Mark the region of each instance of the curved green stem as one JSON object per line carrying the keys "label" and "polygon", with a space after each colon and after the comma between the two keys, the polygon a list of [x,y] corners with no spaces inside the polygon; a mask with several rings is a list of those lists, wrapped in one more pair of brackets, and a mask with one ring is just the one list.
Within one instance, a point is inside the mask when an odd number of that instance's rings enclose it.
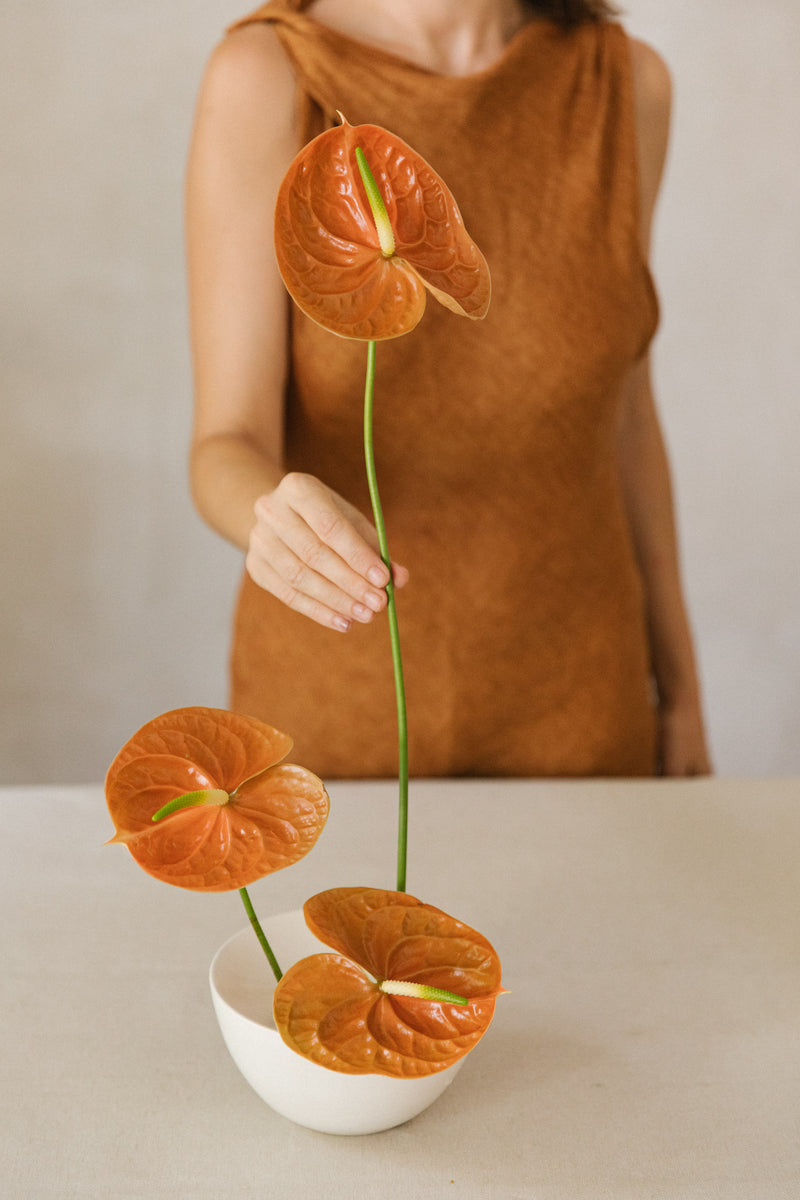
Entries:
{"label": "curved green stem", "polygon": [[282,973],[275,956],[258,919],[246,888],[242,887],[239,892],[241,898],[252,927],[267,958],[277,982],[282,978]]}
{"label": "curved green stem", "polygon": [[399,804],[397,866],[397,891],[406,891],[407,834],[408,826],[408,738],[405,693],[394,587],[391,577],[391,565],[374,461],[373,438],[373,404],[376,343],[370,340],[368,347],[364,408],[364,443],[367,478],[374,521],[377,532],[381,557],[390,573],[390,580],[386,587],[388,602],[388,614],[397,709]]}
{"label": "curved green stem", "polygon": [[[175,812],[188,807],[216,804],[220,806],[228,803],[230,798],[227,792],[220,790],[200,790],[184,794],[167,803],[153,815],[152,820],[156,822]],[[272,949],[258,919],[246,888],[241,887],[239,893],[252,927],[267,958],[277,983],[282,977],[282,972]]]}

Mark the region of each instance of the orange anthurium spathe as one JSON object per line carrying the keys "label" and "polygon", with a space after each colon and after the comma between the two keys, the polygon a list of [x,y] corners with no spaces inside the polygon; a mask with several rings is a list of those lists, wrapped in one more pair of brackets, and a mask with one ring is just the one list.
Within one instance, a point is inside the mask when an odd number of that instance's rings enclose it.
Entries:
{"label": "orange anthurium spathe", "polygon": [[[305,768],[280,762],[292,747],[292,738],[255,719],[216,709],[193,707],[167,712],[144,725],[119,752],[108,771],[105,788],[108,807],[117,831],[112,841],[124,843],[141,867],[159,880],[189,889],[210,892],[241,889],[268,874],[297,862],[313,847],[328,817],[329,800],[322,782]],[[153,821],[166,805],[167,813]]]}
{"label": "orange anthurium spathe", "polygon": [[300,960],[286,972],[274,991],[274,1020],[283,1040],[300,1055],[337,1072],[414,1078],[442,1071],[470,1051],[488,1028],[501,987],[501,965],[495,950],[482,935],[438,909],[405,893],[358,887],[327,890],[311,898],[303,908],[310,931],[339,953],[323,953]]}
{"label": "orange anthurium spathe", "polygon": [[[366,340],[383,340],[407,333],[419,322],[426,304],[426,289],[451,310],[477,320],[488,310],[491,288],[489,271],[483,255],[467,233],[454,198],[443,181],[417,152],[385,129],[372,125],[352,126],[344,122],[309,142],[293,161],[278,193],[275,222],[275,247],[279,268],[286,287],[301,310],[311,319],[340,336]],[[374,179],[385,214],[378,226],[356,156],[360,150]]]}

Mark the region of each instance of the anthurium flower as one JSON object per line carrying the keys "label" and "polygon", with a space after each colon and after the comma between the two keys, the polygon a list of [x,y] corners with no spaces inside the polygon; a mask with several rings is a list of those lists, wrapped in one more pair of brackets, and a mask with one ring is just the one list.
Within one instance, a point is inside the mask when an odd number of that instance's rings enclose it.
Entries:
{"label": "anthurium flower", "polygon": [[313,847],[327,819],[329,802],[321,780],[302,767],[280,762],[292,747],[292,738],[255,719],[216,709],[193,707],[167,712],[144,725],[119,752],[108,771],[105,788],[108,807],[117,832],[111,840],[125,844],[141,868],[162,881],[193,890],[213,892],[243,888],[265,875],[297,862]]}
{"label": "anthurium flower", "polygon": [[[426,289],[451,310],[478,320],[488,309],[491,289],[489,271],[483,255],[467,233],[456,202],[444,182],[416,151],[385,129],[372,125],[352,126],[344,122],[309,142],[294,159],[280,189],[276,206],[275,243],[278,265],[285,284],[300,309],[318,324],[343,337],[379,341],[409,332],[419,321],[426,305]],[[378,192],[370,198],[370,175]],[[382,212],[376,227],[375,206]]]}
{"label": "anthurium flower", "polygon": [[354,1074],[374,1073],[407,1079],[442,1071],[471,1050],[489,1026],[500,987],[501,967],[496,951],[482,935],[442,911],[405,893],[357,887],[327,890],[311,898],[303,908],[310,931],[339,953],[321,953],[301,960],[288,970],[274,992],[274,1018],[282,1039],[299,1054],[331,1070]]}

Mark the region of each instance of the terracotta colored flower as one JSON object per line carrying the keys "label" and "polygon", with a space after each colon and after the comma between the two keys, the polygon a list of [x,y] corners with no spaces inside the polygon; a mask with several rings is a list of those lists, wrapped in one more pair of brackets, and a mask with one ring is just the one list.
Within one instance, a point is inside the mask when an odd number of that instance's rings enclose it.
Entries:
{"label": "terracotta colored flower", "polygon": [[[278,264],[287,289],[302,311],[320,325],[344,337],[379,341],[409,332],[419,321],[426,305],[426,289],[451,310],[475,319],[483,317],[488,309],[491,288],[488,268],[482,254],[467,233],[454,198],[443,181],[417,152],[385,129],[371,125],[350,126],[346,123],[325,132],[306,145],[294,160],[282,184],[276,205],[275,244]],[[360,150],[380,193],[371,204],[357,159]],[[372,216],[375,204],[386,211],[382,219]]]}
{"label": "terracotta colored flower", "polygon": [[[147,723],[126,743],[109,768],[106,780],[106,801],[117,831],[112,841],[124,843],[143,870],[165,882],[198,891],[221,891],[241,889],[265,875],[297,862],[313,847],[328,817],[328,797],[320,780],[305,768],[280,762],[292,747],[290,737],[252,718],[216,709],[193,707],[168,712]],[[166,807],[167,811],[157,820],[152,819]]]}
{"label": "terracotta colored flower", "polygon": [[[328,890],[311,898],[303,908],[311,932],[340,953],[324,953],[303,959],[288,970],[273,994],[275,1022],[284,1041],[301,1055],[332,1070],[356,1074],[374,1073],[405,1078],[427,1075],[445,1069],[472,1049],[490,1024],[497,995],[502,992],[500,962],[491,944],[480,934],[440,910],[401,892],[354,887]],[[450,999],[435,998],[444,991]]]}

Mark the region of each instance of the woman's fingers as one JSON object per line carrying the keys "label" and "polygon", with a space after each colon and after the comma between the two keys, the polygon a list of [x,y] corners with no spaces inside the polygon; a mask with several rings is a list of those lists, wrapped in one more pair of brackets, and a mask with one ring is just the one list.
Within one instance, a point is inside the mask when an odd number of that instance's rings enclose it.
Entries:
{"label": "woman's fingers", "polygon": [[[389,581],[389,574],[379,552],[377,534],[374,527],[360,511],[335,494],[330,494],[338,506],[335,511],[311,508],[307,520],[321,540],[331,546],[342,559],[358,574],[380,589],[384,589]],[[408,569],[392,561],[392,577],[395,587],[400,588],[409,580]]]}
{"label": "woman's fingers", "polygon": [[351,627],[353,619],[345,616],[342,610],[352,606],[345,603],[334,608],[295,587],[284,578],[258,550],[257,546],[251,540],[251,546],[246,559],[246,567],[251,577],[258,585],[294,610],[310,618],[319,624],[346,633]]}
{"label": "woman's fingers", "polygon": [[[328,627],[346,632],[354,620],[367,623],[387,605],[385,589],[390,574],[378,554],[375,531],[358,511],[312,476],[291,472],[272,493],[261,497],[255,506],[256,522],[251,535],[246,567],[254,581],[295,610]],[[401,587],[409,574],[399,565],[394,572],[396,585]]]}
{"label": "woman's fingers", "polygon": [[660,732],[661,773],[668,777],[689,777],[710,775],[713,770],[706,743],[702,717],[698,699],[692,698],[688,701],[662,706],[659,712]]}
{"label": "woman's fingers", "polygon": [[322,624],[337,629],[349,629],[354,619],[366,623],[385,606],[386,595],[373,588],[360,588],[361,600],[338,583],[348,571],[332,551],[326,552],[321,543],[317,551],[306,550],[307,560],[299,556],[282,536],[277,534],[269,525],[260,526],[253,528],[247,556],[247,568],[254,581],[288,606]]}

